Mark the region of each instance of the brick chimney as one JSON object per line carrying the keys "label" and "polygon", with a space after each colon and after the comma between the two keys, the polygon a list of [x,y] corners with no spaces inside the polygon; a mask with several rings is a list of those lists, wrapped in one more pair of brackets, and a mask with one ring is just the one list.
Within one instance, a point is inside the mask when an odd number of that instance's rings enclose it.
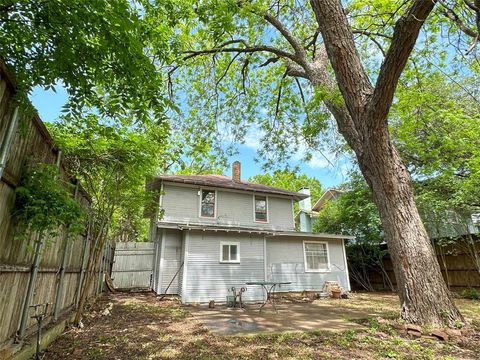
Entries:
{"label": "brick chimney", "polygon": [[241,163],[238,161],[234,161],[232,165],[232,180],[236,182],[240,182],[241,180]]}

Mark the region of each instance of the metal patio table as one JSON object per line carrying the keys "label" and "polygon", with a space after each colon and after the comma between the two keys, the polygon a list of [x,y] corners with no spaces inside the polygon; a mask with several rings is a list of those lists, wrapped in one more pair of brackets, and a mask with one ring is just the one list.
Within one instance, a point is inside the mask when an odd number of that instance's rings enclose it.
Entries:
{"label": "metal patio table", "polygon": [[252,282],[247,282],[246,285],[258,285],[262,287],[265,291],[266,295],[266,299],[265,300],[262,304],[259,309],[260,312],[267,303],[270,302],[275,312],[278,312],[275,305],[275,291],[277,286],[286,285],[291,284],[291,282],[269,281],[254,281]]}

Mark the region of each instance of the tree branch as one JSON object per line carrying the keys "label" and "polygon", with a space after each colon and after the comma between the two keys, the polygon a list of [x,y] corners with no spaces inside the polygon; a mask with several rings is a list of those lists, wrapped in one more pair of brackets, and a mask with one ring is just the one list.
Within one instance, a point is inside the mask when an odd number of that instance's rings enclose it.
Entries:
{"label": "tree branch", "polygon": [[351,30],[341,4],[340,0],[310,0],[311,5],[321,32],[329,59],[335,72],[340,91],[350,114],[360,114],[364,112],[364,108],[366,101],[371,95],[373,88],[362,65],[353,39]]}
{"label": "tree branch", "polygon": [[386,53],[382,45],[375,37],[374,33],[367,32],[363,31],[353,31],[354,34],[365,35],[368,39],[374,43],[381,52],[385,59]]}
{"label": "tree branch", "polygon": [[381,37],[389,39],[392,39],[392,37],[388,35],[377,32],[374,32],[366,30],[357,29],[353,29],[352,32],[354,34],[364,35],[369,36],[374,36]]}
{"label": "tree branch", "polygon": [[415,0],[407,11],[397,22],[395,26],[391,44],[389,48],[386,56],[382,64],[370,104],[369,119],[374,122],[374,126],[387,121],[388,113],[391,106],[398,81],[417,40],[421,28],[425,20],[433,9],[435,5],[435,0]]}
{"label": "tree branch", "polygon": [[[476,39],[478,38],[478,33],[469,28],[460,18],[454,11],[452,8],[448,7],[444,0],[438,0],[438,1],[444,9],[442,12],[446,17],[453,21],[462,32],[468,36],[469,36]],[[478,18],[478,13],[477,16]]]}
{"label": "tree branch", "polygon": [[275,112],[275,120],[276,118],[277,120],[280,109],[280,101],[281,99],[283,82],[286,76],[288,75],[287,72],[285,72],[282,77],[280,81],[277,97],[276,107]]}
{"label": "tree branch", "polygon": [[286,58],[296,62],[297,58],[294,54],[269,46],[263,45],[257,45],[242,47],[225,47],[221,45],[217,47],[209,49],[199,50],[193,50],[185,51],[184,54],[188,54],[182,60],[187,60],[194,57],[202,55],[212,54],[226,52],[248,53],[261,52],[267,52],[272,53],[282,58]]}
{"label": "tree branch", "polygon": [[298,39],[287,29],[285,25],[280,22],[277,18],[268,12],[265,12],[264,19],[276,28],[288,42],[294,50],[298,60],[302,63],[305,63],[306,59],[306,52]]}

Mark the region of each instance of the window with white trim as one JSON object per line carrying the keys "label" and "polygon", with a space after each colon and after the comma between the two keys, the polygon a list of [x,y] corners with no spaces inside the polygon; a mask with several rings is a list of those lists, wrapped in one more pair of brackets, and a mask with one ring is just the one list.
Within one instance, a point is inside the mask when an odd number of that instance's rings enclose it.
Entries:
{"label": "window with white trim", "polygon": [[220,262],[231,263],[239,263],[240,261],[240,247],[238,242],[221,242],[220,245]]}
{"label": "window with white trim", "polygon": [[265,196],[259,196],[255,195],[254,198],[255,205],[254,203],[255,210],[254,208],[255,214],[255,221],[262,222],[268,222],[267,209],[267,197]]}
{"label": "window with white trim", "polygon": [[326,242],[304,242],[305,271],[313,271],[311,272],[320,271],[329,271],[329,262],[328,247]]}
{"label": "window with white trim", "polygon": [[215,208],[216,194],[214,190],[202,190],[201,195],[201,203],[200,216],[203,217],[207,217],[214,218],[215,216]]}

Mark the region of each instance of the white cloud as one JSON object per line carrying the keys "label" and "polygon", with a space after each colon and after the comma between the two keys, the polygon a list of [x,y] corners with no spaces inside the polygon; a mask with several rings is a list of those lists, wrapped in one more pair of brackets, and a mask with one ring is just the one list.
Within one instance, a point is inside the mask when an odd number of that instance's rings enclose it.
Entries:
{"label": "white cloud", "polygon": [[[332,172],[336,175],[340,175],[342,178],[346,178],[349,170],[351,167],[351,163],[347,156],[326,150],[321,152],[319,151],[312,151],[305,142],[301,141],[297,149],[294,153],[291,158],[292,161],[304,164],[312,169],[319,170],[323,169]],[[266,132],[256,124],[252,124],[247,131],[244,138],[244,145],[252,150],[257,151],[262,147],[261,141]],[[311,158],[307,161],[305,159],[306,154],[311,154]]]}
{"label": "white cloud", "polygon": [[244,145],[256,151],[261,147],[261,140],[265,133],[262,129],[260,129],[258,125],[253,125],[248,128],[248,129],[245,135],[244,140]]}

